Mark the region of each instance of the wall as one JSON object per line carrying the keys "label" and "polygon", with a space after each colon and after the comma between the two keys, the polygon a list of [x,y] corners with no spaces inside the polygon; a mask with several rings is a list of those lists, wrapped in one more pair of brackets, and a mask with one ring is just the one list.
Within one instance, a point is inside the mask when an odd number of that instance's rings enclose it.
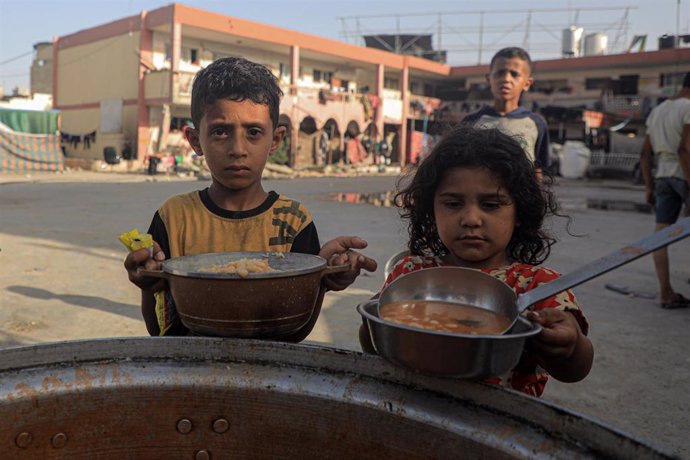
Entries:
{"label": "wall", "polygon": [[138,95],[138,77],[139,65],[138,61],[139,39],[139,32],[132,33],[100,40],[86,44],[59,50],[57,64],[58,78],[57,105],[62,106],[96,103],[104,99],[136,99]]}
{"label": "wall", "polygon": [[84,135],[96,130],[96,142],[91,144],[89,149],[82,143],[76,146],[64,145],[67,157],[75,157],[87,159],[102,159],[104,146],[116,146],[117,153],[121,154],[125,141],[130,141],[133,145],[136,138],[137,109],[136,105],[123,106],[122,119],[123,130],[119,133],[103,133],[99,131],[100,121],[100,112],[99,108],[93,109],[69,110],[62,112],[62,133],[73,135]]}

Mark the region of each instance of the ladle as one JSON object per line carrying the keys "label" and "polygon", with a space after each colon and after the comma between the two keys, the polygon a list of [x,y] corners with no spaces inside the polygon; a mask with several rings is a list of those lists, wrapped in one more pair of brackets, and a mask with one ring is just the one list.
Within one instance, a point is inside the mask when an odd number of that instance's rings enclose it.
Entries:
{"label": "ladle", "polygon": [[583,266],[548,283],[543,284],[532,290],[517,296],[516,311],[511,323],[502,333],[507,332],[512,327],[519,315],[529,307],[543,300],[567,290],[650,253],[680,240],[690,235],[690,217],[687,217],[670,226],[601,258]]}

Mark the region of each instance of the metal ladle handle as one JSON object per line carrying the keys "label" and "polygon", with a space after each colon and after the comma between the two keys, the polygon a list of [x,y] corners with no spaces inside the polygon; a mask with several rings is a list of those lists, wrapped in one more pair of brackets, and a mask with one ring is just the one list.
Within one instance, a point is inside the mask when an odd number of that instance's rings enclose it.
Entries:
{"label": "metal ladle handle", "polygon": [[678,241],[690,235],[690,217],[687,217],[670,226],[584,266],[547,283],[543,284],[532,290],[518,296],[517,302],[518,314],[522,312],[531,305],[576,286],[654,251]]}

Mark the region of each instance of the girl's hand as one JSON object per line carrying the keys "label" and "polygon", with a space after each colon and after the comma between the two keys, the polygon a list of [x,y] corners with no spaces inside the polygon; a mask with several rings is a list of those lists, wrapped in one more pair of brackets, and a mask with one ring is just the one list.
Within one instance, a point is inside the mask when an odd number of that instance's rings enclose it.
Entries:
{"label": "girl's hand", "polygon": [[541,333],[528,343],[529,351],[533,353],[543,368],[552,376],[558,380],[565,382],[576,382],[585,378],[591,369],[593,358],[593,347],[591,342],[582,332],[574,314],[567,311],[552,309],[545,309],[538,312],[528,312],[528,319],[541,325],[543,329]]}
{"label": "girl's hand", "polygon": [[152,257],[148,249],[140,249],[129,253],[124,261],[124,265],[128,273],[129,280],[138,287],[145,291],[155,292],[164,288],[165,284],[165,280],[158,278],[143,276],[137,272],[140,267],[149,270],[161,270],[162,262],[166,257],[157,242],[153,241],[153,255]]}
{"label": "girl's hand", "polygon": [[543,329],[541,333],[533,339],[530,345],[530,349],[545,359],[554,358],[568,359],[573,355],[580,337],[582,334],[578,323],[573,314],[566,311],[554,309],[545,309],[537,312],[532,311],[528,312],[527,317],[530,321],[540,324]]}

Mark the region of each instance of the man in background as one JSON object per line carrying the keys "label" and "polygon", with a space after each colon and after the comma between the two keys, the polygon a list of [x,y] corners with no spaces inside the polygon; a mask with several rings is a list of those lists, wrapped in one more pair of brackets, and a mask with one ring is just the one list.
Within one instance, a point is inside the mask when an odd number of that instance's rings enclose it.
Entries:
{"label": "man in background", "polygon": [[[690,178],[690,71],[684,77],[683,86],[676,96],[667,100],[652,110],[647,120],[647,133],[642,152],[641,167],[645,185],[647,202],[655,208],[656,220],[656,231],[660,230],[676,222],[684,204],[687,215],[690,204],[689,182]],[[670,268],[668,252],[666,247],[654,253],[653,258],[659,284],[661,307],[667,309],[685,308],[690,307],[690,301],[672,288],[670,280]],[[652,153],[656,154],[656,171],[653,179],[651,171]]]}

